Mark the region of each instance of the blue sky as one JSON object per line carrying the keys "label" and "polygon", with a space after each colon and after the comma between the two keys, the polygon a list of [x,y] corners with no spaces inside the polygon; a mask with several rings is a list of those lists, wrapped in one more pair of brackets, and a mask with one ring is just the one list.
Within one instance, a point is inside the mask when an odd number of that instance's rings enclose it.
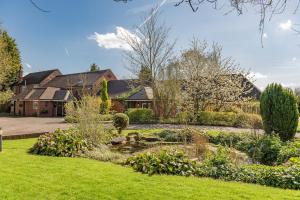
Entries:
{"label": "blue sky", "polygon": [[[129,77],[129,72],[125,69],[126,62],[123,56],[123,50],[118,45],[117,30],[134,32],[134,27],[142,22],[141,18],[154,6],[160,4],[162,0],[135,0],[126,4],[107,0],[34,0],[41,8],[51,11],[47,13],[40,12],[27,0],[0,0],[0,21],[2,25],[16,40],[21,53],[24,72],[30,72],[58,68],[64,73],[74,73],[88,70],[91,63],[96,62],[102,69],[110,67],[119,78]],[[179,53],[183,49],[188,47],[190,40],[194,37],[210,42],[216,42],[223,46],[224,56],[230,56],[238,62],[244,69],[250,69],[256,75],[256,83],[261,89],[271,82],[278,82],[290,87],[300,86],[300,35],[296,35],[289,27],[296,27],[300,14],[291,14],[293,10],[288,8],[286,14],[274,16],[271,21],[266,24],[264,42],[264,48],[261,47],[258,28],[259,18],[258,14],[250,9],[244,15],[238,16],[234,13],[224,16],[226,8],[220,11],[212,9],[210,5],[204,5],[194,14],[187,6],[177,7],[173,6],[172,0],[168,0],[160,9],[161,13],[161,20],[171,27],[170,40],[177,40],[175,53]]]}

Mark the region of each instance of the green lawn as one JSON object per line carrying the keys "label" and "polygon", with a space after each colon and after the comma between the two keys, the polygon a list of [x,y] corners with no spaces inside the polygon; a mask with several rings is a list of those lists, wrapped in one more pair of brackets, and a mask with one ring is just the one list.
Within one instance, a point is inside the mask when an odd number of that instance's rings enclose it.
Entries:
{"label": "green lawn", "polygon": [[25,200],[26,199],[53,199],[57,200],[62,199],[146,199],[204,199],[202,200],[214,199],[300,199],[300,191],[284,190],[255,185],[220,181],[209,179],[179,177],[173,176],[153,176],[151,177],[134,172],[129,168],[122,167],[114,164],[79,158],[61,158],[30,155],[26,153],[27,149],[34,143],[35,139],[29,139],[25,140],[4,141],[4,152],[0,153],[0,200],[10,199],[14,200],[19,199]]}

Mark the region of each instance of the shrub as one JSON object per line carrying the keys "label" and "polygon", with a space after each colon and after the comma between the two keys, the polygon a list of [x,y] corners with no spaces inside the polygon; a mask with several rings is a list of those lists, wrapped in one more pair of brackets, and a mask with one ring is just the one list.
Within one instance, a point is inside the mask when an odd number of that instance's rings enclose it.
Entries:
{"label": "shrub", "polygon": [[230,159],[229,150],[223,147],[218,147],[217,152],[208,155],[207,157],[197,170],[197,175],[200,176],[205,176],[209,177],[222,179],[227,180],[231,180],[232,178],[232,174],[234,174],[236,170]]}
{"label": "shrub", "polygon": [[164,130],[156,134],[165,141],[168,142],[190,142],[192,141],[192,137],[194,133],[194,130],[190,129],[185,129],[181,130]]}
{"label": "shrub", "polygon": [[66,131],[63,131],[59,129],[53,133],[46,134],[39,137],[37,142],[34,145],[29,151],[31,153],[42,155],[54,156],[63,157],[73,157],[78,155],[87,151],[90,147],[86,140],[82,139],[81,137],[77,135],[76,131],[70,129]]}
{"label": "shrub", "polygon": [[122,154],[118,152],[114,152],[109,149],[106,145],[101,145],[92,150],[85,152],[82,156],[82,157],[89,158],[97,160],[106,162],[121,163],[125,161],[126,161],[126,157]]}
{"label": "shrub", "polygon": [[111,105],[111,103],[108,96],[108,88],[106,79],[105,78],[102,82],[100,94],[101,100],[102,101],[100,105],[100,113],[103,114],[107,114],[109,112]]}
{"label": "shrub", "polygon": [[197,122],[202,125],[208,125],[225,126],[234,126],[236,119],[236,114],[232,112],[200,112],[197,117]]}
{"label": "shrub", "polygon": [[192,116],[189,112],[178,112],[175,117],[177,123],[183,124],[184,123],[188,123],[193,121]]}
{"label": "shrub", "polygon": [[287,165],[292,166],[292,165],[296,165],[300,166],[300,158],[298,157],[292,157],[288,160]]}
{"label": "shrub", "polygon": [[96,145],[107,142],[112,138],[112,132],[103,126],[103,120],[102,115],[99,114],[99,109],[101,101],[100,97],[90,96],[84,96],[78,101],[74,101],[67,104],[66,109],[66,119],[72,121],[76,122],[74,125],[77,130],[79,135],[87,140],[87,141]]}
{"label": "shrub", "polygon": [[154,121],[154,115],[152,109],[136,108],[132,108],[134,109],[127,109],[129,110],[125,113],[128,115],[130,122],[137,123],[149,123]]}
{"label": "shrub", "polygon": [[261,108],[261,113],[263,121],[264,131],[265,129],[266,134],[270,134],[274,133],[279,134],[280,140],[285,141],[293,139],[297,130],[298,120],[299,116],[298,109],[297,98],[292,91],[293,90],[283,88],[280,84],[273,83],[273,84],[268,85],[264,91],[261,96],[260,102]]}
{"label": "shrub", "polygon": [[217,133],[208,131],[206,134],[207,134],[209,141],[210,142],[214,144],[230,147],[232,147],[236,148],[239,142],[241,142],[246,137],[250,135],[246,134],[229,132],[219,132]]}
{"label": "shrub", "polygon": [[189,176],[195,174],[196,168],[197,168],[196,163],[192,161],[186,156],[181,152],[175,150],[169,151],[164,150],[157,153],[153,152],[154,153],[146,153],[142,154],[129,158],[126,162],[126,164],[131,166],[136,171],[151,175],[156,174],[167,174],[174,175]]}
{"label": "shrub", "polygon": [[297,140],[293,142],[289,142],[282,146],[282,147],[279,152],[277,159],[277,164],[281,164],[286,162],[292,157],[300,157],[300,141],[297,141]]}
{"label": "shrub", "polygon": [[248,155],[253,158],[254,161],[263,164],[268,165],[272,165],[276,164],[277,160],[277,158],[282,147],[281,142],[279,137],[275,136],[264,136],[260,138],[259,138],[256,143],[252,148],[248,150]]}
{"label": "shrub", "polygon": [[155,134],[164,140],[164,141],[169,142],[178,142],[178,132],[175,130],[161,130],[163,131],[157,133]]}
{"label": "shrub", "polygon": [[251,128],[255,125],[256,128],[262,128],[262,124],[260,116],[255,114],[242,113],[226,112],[209,112],[205,111],[207,112],[200,112],[197,117],[197,123],[201,124],[202,125],[225,126],[239,127],[246,128]]}
{"label": "shrub", "polygon": [[127,127],[129,123],[129,119],[127,115],[122,113],[118,113],[114,115],[113,120],[113,126],[117,129],[119,134],[121,134],[122,130],[123,130]]}
{"label": "shrub", "polygon": [[286,189],[300,189],[300,167],[296,165],[290,166],[291,167],[279,166],[273,167],[269,166],[259,165],[253,165],[249,166],[246,166],[240,167],[235,175],[236,177],[231,179],[248,183],[255,183],[268,186],[278,187]]}
{"label": "shrub", "polygon": [[263,128],[262,124],[262,120],[260,116],[256,114],[240,113],[239,112],[236,116],[236,120],[234,125],[235,127],[250,128],[260,129]]}

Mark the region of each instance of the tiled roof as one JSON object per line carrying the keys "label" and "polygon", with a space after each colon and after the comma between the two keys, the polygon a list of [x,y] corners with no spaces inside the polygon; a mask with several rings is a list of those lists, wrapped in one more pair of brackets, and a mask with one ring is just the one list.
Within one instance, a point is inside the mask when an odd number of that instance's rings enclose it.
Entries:
{"label": "tiled roof", "polygon": [[21,85],[25,85],[26,82],[26,85],[35,84],[39,84],[46,78],[54,72],[56,71],[60,72],[59,71],[58,69],[55,69],[51,70],[43,71],[39,72],[29,73],[28,75],[24,76],[22,80]]}
{"label": "tiled roof", "polygon": [[121,95],[125,93],[127,93],[131,91],[135,88],[139,86],[137,80],[133,79],[128,79],[126,80],[112,80],[108,81],[108,95],[112,98]]}
{"label": "tiled roof", "polygon": [[39,88],[36,88],[28,89],[18,95],[16,95],[13,99],[13,100],[26,101],[40,100],[59,101],[67,101],[71,99],[71,96],[69,91],[63,89],[51,87],[43,87]]}
{"label": "tiled roof", "polygon": [[88,72],[72,74],[65,75],[61,75],[57,76],[46,84],[45,86],[48,87],[67,88],[74,87],[80,87],[84,85],[87,86],[91,86],[102,76],[107,72],[110,70],[108,69],[106,70],[102,70],[94,72]]}
{"label": "tiled roof", "polygon": [[131,101],[144,100],[153,100],[153,91],[151,87],[144,87],[136,93],[132,95],[127,98],[127,101]]}

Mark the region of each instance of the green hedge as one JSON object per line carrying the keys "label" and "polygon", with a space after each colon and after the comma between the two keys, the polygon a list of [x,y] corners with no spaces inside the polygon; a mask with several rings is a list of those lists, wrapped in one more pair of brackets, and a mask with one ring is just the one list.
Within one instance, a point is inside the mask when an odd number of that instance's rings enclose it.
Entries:
{"label": "green hedge", "polygon": [[153,113],[152,109],[134,108],[130,109],[128,109],[128,111],[126,113],[129,118],[129,121],[132,123],[151,123],[155,121],[154,117],[154,113]]}
{"label": "green hedge", "polygon": [[197,123],[201,125],[225,126],[239,127],[246,128],[251,128],[255,125],[255,128],[262,128],[262,123],[260,115],[244,113],[224,112],[200,112],[197,117]]}

